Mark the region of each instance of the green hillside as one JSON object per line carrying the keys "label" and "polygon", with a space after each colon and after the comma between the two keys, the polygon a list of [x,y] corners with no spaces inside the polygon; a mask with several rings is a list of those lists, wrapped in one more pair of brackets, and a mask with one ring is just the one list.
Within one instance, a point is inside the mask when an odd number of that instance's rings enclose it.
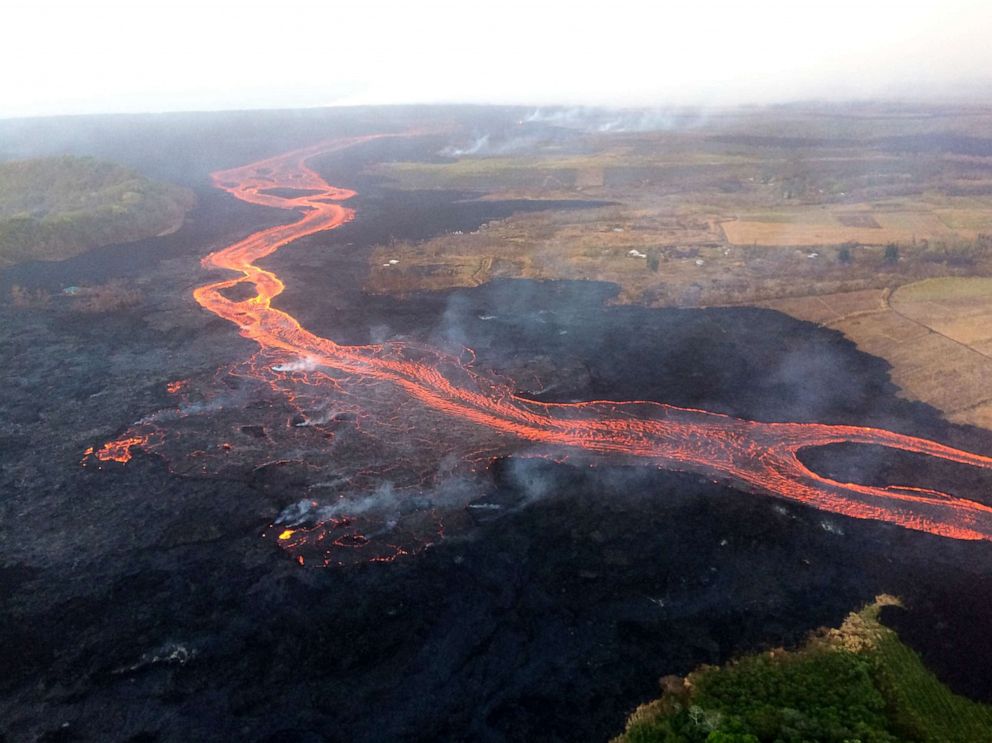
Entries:
{"label": "green hillside", "polygon": [[58,260],[70,257],[94,247],[144,238],[177,229],[195,200],[191,191],[175,185],[153,181],[127,168],[90,158],[59,157],[0,163],[0,267],[28,260]]}
{"label": "green hillside", "polygon": [[791,652],[781,650],[746,657],[722,667],[704,667],[683,679],[666,678],[664,696],[635,710],[625,731],[614,743],[746,743],[818,741],[836,743],[893,743],[897,741],[918,741],[930,743],[986,743],[992,740],[992,708],[953,694],[924,667],[919,657],[877,619],[881,607],[896,600],[884,595],[860,612],[850,615],[840,629],[820,632],[801,649]]}

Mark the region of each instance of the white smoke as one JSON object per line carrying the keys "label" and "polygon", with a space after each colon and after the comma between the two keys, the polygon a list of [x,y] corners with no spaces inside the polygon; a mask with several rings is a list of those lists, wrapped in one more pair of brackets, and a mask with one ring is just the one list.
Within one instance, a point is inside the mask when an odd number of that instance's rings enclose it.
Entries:
{"label": "white smoke", "polygon": [[273,371],[282,372],[311,371],[317,368],[319,365],[316,360],[310,357],[303,357],[296,360],[274,365],[272,367]]}
{"label": "white smoke", "polygon": [[[480,487],[477,479],[457,477],[447,478],[435,488],[402,488],[387,480],[371,491],[340,490],[333,500],[321,502],[315,498],[304,498],[284,508],[275,519],[274,524],[291,528],[314,525],[337,518],[368,516],[383,524],[393,524],[405,514],[437,508],[445,509],[465,507],[478,497]],[[333,481],[315,484],[312,489],[341,488],[347,484],[347,479],[339,478]]]}
{"label": "white smoke", "polygon": [[157,411],[138,420],[136,425],[162,423],[187,417],[220,411],[241,405],[249,398],[250,392],[246,389],[239,389],[223,393],[206,401],[185,401],[174,408],[168,408]]}
{"label": "white smoke", "polygon": [[706,121],[707,117],[702,111],[692,108],[608,109],[581,107],[565,108],[537,109],[523,119],[521,123],[541,123],[576,129],[589,133],[615,133],[661,131],[701,127]]}
{"label": "white smoke", "polygon": [[309,499],[303,499],[283,509],[275,520],[274,524],[295,527],[308,522],[316,521],[317,502]]}
{"label": "white smoke", "polygon": [[597,109],[589,109],[585,107],[537,109],[522,119],[522,123],[533,123],[552,124],[566,126],[582,122]]}
{"label": "white smoke", "polygon": [[318,409],[309,415],[303,420],[293,425],[296,427],[306,427],[323,425],[335,420],[344,411],[328,408]]}
{"label": "white smoke", "polygon": [[478,154],[489,148],[490,134],[485,134],[475,138],[469,145],[462,147],[449,146],[441,150],[439,154],[449,157],[459,157]]}
{"label": "white smoke", "polygon": [[453,145],[440,150],[438,154],[445,157],[492,156],[497,156],[522,152],[537,149],[551,141],[549,137],[530,134],[515,136],[495,136],[489,133],[475,135],[473,139],[466,144],[458,146]]}
{"label": "white smoke", "polygon": [[152,665],[161,664],[175,664],[183,667],[197,656],[197,650],[178,643],[167,643],[156,650],[142,655],[138,661],[130,665],[114,669],[111,674],[122,674],[131,673]]}

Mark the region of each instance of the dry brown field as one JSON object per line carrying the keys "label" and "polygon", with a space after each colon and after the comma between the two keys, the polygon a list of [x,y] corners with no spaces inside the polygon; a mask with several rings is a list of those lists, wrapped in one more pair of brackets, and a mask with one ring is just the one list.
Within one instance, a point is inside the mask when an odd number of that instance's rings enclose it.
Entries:
{"label": "dry brown field", "polygon": [[822,207],[807,207],[781,211],[767,217],[743,217],[722,222],[722,226],[728,242],[737,245],[792,246],[796,245],[817,246],[856,243],[868,245],[883,245],[891,243],[910,244],[925,240],[944,240],[972,237],[972,230],[955,230],[948,226],[936,212],[923,205],[904,210],[873,209],[869,204],[856,209],[845,206],[841,211]]}
{"label": "dry brown field", "polygon": [[923,280],[894,290],[866,291],[768,301],[763,305],[841,331],[865,352],[883,358],[892,365],[891,377],[906,397],[923,401],[941,410],[949,420],[992,429],[992,279],[955,277]]}

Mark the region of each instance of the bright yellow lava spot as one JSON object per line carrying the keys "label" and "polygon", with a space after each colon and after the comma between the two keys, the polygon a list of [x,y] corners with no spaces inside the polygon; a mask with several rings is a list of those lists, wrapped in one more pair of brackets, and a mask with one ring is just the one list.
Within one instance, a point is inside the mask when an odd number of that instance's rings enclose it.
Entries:
{"label": "bright yellow lava spot", "polygon": [[278,539],[281,540],[286,540],[290,538],[294,532],[293,530],[286,530],[279,534]]}

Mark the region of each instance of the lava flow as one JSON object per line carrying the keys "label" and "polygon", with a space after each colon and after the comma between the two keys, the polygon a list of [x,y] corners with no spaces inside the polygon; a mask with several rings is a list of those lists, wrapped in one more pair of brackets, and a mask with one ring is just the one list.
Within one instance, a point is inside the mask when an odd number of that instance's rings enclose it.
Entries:
{"label": "lava flow", "polygon": [[[285,286],[275,273],[258,267],[255,262],[297,239],[347,223],[355,213],[337,202],[348,200],[355,192],[329,185],[305,163],[309,159],[371,138],[358,138],[322,144],[212,175],[215,186],[248,203],[298,211],[301,216],[296,222],[264,229],[203,258],[203,266],[234,271],[237,276],[200,287],[193,293],[198,304],[235,324],[242,335],[257,342],[265,352],[305,363],[307,368],[327,375],[327,384],[335,384],[331,374],[393,386],[425,409],[496,437],[512,448],[513,442],[557,453],[582,451],[674,470],[692,471],[742,487],[851,517],[879,520],[938,535],[967,540],[992,539],[992,507],[940,492],[905,486],[875,487],[826,479],[806,467],[796,455],[802,449],[840,443],[880,445],[992,470],[992,459],[927,440],[875,428],[809,423],[764,423],[646,401],[619,402],[541,403],[518,396],[509,386],[481,373],[448,354],[404,344],[345,346],[309,332],[291,315],[271,306]],[[240,284],[255,292],[249,299],[231,299],[226,295],[243,297],[251,292],[229,291]],[[292,542],[293,529],[282,530],[278,539]],[[127,446],[112,451],[127,454]],[[120,444],[141,444],[127,439]]]}
{"label": "lava flow", "polygon": [[131,460],[132,455],[130,451],[131,447],[140,447],[148,442],[148,436],[127,436],[120,439],[110,441],[105,443],[99,448],[89,447],[84,451],[83,458],[84,462],[89,456],[100,462],[115,462],[123,464]]}

